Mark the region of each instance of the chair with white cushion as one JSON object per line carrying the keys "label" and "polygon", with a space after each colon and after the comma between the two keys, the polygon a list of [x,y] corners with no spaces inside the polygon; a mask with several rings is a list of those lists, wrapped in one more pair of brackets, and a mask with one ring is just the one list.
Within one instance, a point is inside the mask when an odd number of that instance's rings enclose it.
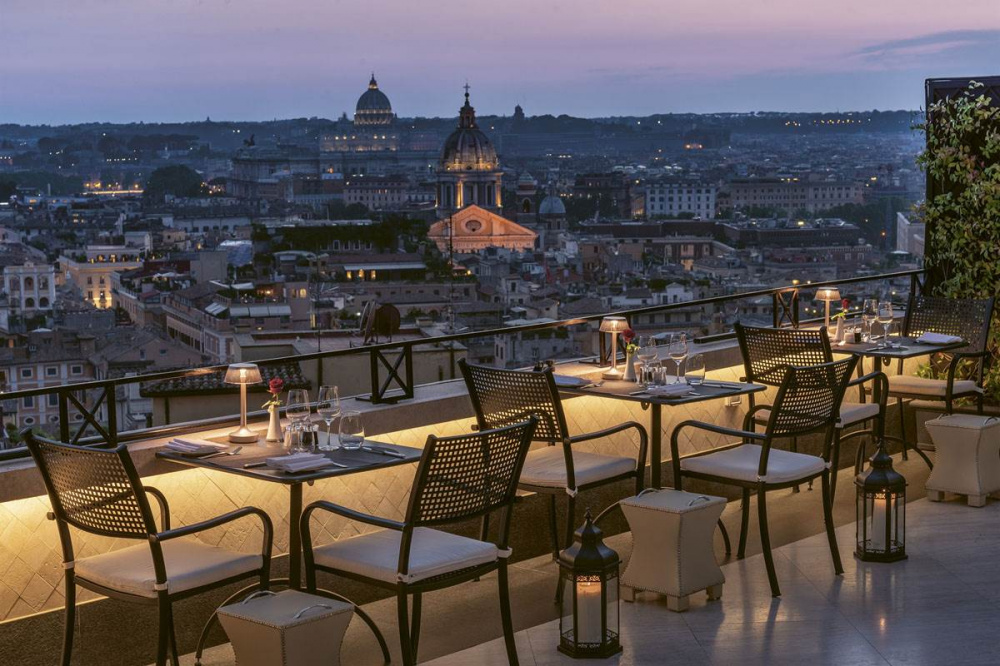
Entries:
{"label": "chair with white cushion", "polygon": [[[812,365],[831,362],[834,358],[826,329],[765,328],[744,326],[737,322],[734,327],[739,341],[745,369],[745,381],[778,387],[784,376],[784,368],[790,365]],[[887,394],[887,379],[884,373],[875,371],[850,381],[848,387],[858,386],[862,400],[867,395],[866,386],[871,384],[872,402],[842,402],[836,424],[831,455],[831,500],[835,497],[841,445],[847,439],[869,436],[875,442],[884,435],[884,419]],[[765,425],[770,417],[770,411],[765,405],[755,412],[755,424]],[[864,442],[859,442],[856,468],[865,459]],[[749,511],[749,489],[744,489],[743,512]],[[749,397],[751,410],[755,407],[755,397],[752,393]],[[797,451],[797,440],[793,436],[791,450]],[[863,426],[858,429],[848,430],[856,426]],[[743,558],[743,552],[738,552],[739,557]],[[873,422],[873,429],[867,426]]]}
{"label": "chair with white cushion", "polygon": [[[301,520],[308,590],[315,591],[317,570],[361,581],[396,591],[399,631],[403,664],[408,666],[417,662],[422,594],[475,579],[491,571],[498,570],[501,615],[509,663],[518,664],[510,609],[507,566],[509,529],[518,479],[537,421],[533,417],[524,422],[499,429],[446,438],[428,437],[417,471],[403,522],[366,514],[326,501],[317,501],[305,508]],[[319,509],[382,529],[323,545],[312,546],[311,517]],[[462,536],[440,529],[500,511],[499,534],[496,543]],[[409,596],[413,598],[410,620]]]}
{"label": "chair with white cushion", "polygon": [[[904,406],[907,400],[944,401],[946,414],[953,413],[955,400],[971,399],[976,402],[978,414],[983,412],[983,382],[990,358],[987,346],[994,307],[994,299],[968,299],[912,296],[906,311],[903,328],[904,337],[914,339],[927,332],[959,337],[966,343],[963,347],[931,356],[931,366],[935,373],[945,376],[933,378],[903,375],[903,362],[899,362],[897,373],[888,377],[888,395],[897,400],[904,459],[911,444],[906,437]],[[930,466],[930,461],[920,448],[913,448]]]}
{"label": "chair with white cushion", "polygon": [[[560,550],[556,511],[556,496],[567,495],[567,511],[565,527],[565,544],[571,544],[576,526],[575,499],[579,492],[628,479],[634,480],[636,494],[643,491],[648,433],[640,423],[629,421],[600,431],[577,435],[570,435],[560,397],[551,367],[536,371],[508,370],[470,364],[463,359],[459,361],[480,429],[501,427],[533,415],[539,422],[534,435],[534,442],[544,442],[547,446],[529,451],[520,480],[520,489],[549,495],[550,528],[553,558],[557,559]],[[574,450],[574,444],[608,437],[629,430],[635,430],[638,438],[638,454],[636,458],[608,455]]]}
{"label": "chair with white cushion", "polygon": [[[48,517],[56,522],[62,548],[65,577],[65,624],[61,664],[68,666],[71,662],[77,585],[117,600],[158,606],[159,615],[156,664],[163,666],[168,658],[176,666],[179,660],[173,624],[172,603],[247,578],[258,578],[261,590],[268,587],[273,529],[269,517],[258,508],[245,507],[205,521],[171,529],[169,507],[163,494],[155,488],[143,486],[125,445],[110,449],[89,448],[51,441],[26,432],[25,441],[42,476],[53,509]],[[208,545],[191,535],[252,515],[261,521],[263,544],[260,553],[242,553]],[[76,560],[70,527],[101,536],[137,541],[136,545]],[[161,525],[158,529],[146,494],[158,500]]]}
{"label": "chair with white cushion", "polygon": [[[840,361],[808,366],[786,366],[774,403],[768,408],[770,413],[764,433],[754,431],[756,412],[766,407],[752,408],[745,417],[743,430],[696,421],[684,421],[675,428],[671,437],[672,466],[677,489],[681,490],[685,477],[737,486],[743,489],[747,504],[750,491],[756,491],[762,548],[772,594],[779,597],[780,592],[770,547],[765,499],[768,491],[791,487],[821,477],[824,519],[835,571],[839,576],[843,571],[834,531],[830,482],[831,472],[831,452],[839,407],[858,358],[851,357]],[[739,443],[714,448],[682,459],[679,452],[679,436],[685,429],[698,429],[739,438]],[[823,457],[773,448],[776,439],[805,435],[818,432],[823,438]],[[742,516],[739,552],[741,557],[745,550],[749,513],[746,509]]]}

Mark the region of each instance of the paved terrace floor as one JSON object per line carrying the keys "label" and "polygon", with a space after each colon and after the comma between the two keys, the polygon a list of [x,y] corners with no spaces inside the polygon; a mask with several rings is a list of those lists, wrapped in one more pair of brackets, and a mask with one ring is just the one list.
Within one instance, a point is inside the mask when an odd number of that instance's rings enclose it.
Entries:
{"label": "paved terrace floor", "polygon": [[[1000,502],[992,501],[983,509],[968,508],[961,500],[939,503],[917,500],[907,506],[909,561],[888,565],[861,563],[852,557],[854,537],[854,495],[849,472],[841,475],[835,516],[845,575],[834,577],[822,525],[818,492],[780,491],[769,495],[772,531],[776,563],[784,596],[771,600],[753,516],[746,560],[724,564],[726,583],[722,601],[708,603],[701,594],[693,596],[691,610],[681,614],[669,612],[662,599],[645,593],[634,603],[622,603],[623,654],[601,663],[624,664],[995,664],[1000,663],[1000,570],[995,561],[1000,548]],[[493,577],[426,596],[420,652],[421,663],[445,666],[506,664]],[[512,566],[511,591],[520,662],[526,666],[572,662],[555,651],[557,640],[556,608],[552,602],[556,566],[548,557],[541,557]],[[371,639],[355,620],[346,637],[342,658],[354,666],[381,663]],[[394,599],[364,606],[383,629],[398,664]],[[910,481],[910,495],[922,495],[927,469],[919,460],[899,461],[895,465]],[[233,664],[232,650],[225,644],[207,653],[205,666]],[[738,527],[738,503],[730,503],[724,518],[734,538]],[[631,545],[628,533],[608,540],[626,558]],[[717,553],[722,557],[721,540],[717,539]],[[190,654],[181,663],[194,663]]]}

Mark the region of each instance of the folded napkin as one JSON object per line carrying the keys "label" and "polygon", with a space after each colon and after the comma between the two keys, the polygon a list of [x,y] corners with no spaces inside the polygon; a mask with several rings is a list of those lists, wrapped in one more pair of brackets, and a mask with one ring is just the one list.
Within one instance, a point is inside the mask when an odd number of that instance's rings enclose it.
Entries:
{"label": "folded napkin", "polygon": [[583,377],[579,377],[555,374],[553,377],[555,384],[559,387],[582,387],[593,383],[592,381]]}
{"label": "folded napkin", "polygon": [[301,453],[287,455],[267,458],[266,461],[268,467],[287,472],[298,472],[307,471],[325,468],[334,464],[322,454]]}
{"label": "folded napkin", "polygon": [[167,443],[166,448],[173,451],[187,455],[195,456],[218,452],[228,449],[228,445],[212,442],[207,440],[194,438],[177,437]]}
{"label": "folded napkin", "polygon": [[942,334],[933,332],[924,332],[921,336],[917,338],[916,342],[925,344],[934,345],[952,344],[962,341],[962,338],[958,336]]}
{"label": "folded napkin", "polygon": [[650,387],[646,392],[649,395],[656,397],[675,397],[689,394],[693,389],[685,383],[675,383],[667,385]]}

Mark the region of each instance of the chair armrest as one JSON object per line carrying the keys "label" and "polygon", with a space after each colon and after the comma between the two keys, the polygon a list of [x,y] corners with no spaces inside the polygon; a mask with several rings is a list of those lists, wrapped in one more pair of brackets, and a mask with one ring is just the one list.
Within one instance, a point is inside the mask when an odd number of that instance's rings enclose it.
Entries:
{"label": "chair armrest", "polygon": [[404,524],[398,521],[363,513],[325,500],[319,500],[308,505],[304,510],[302,514],[301,522],[303,526],[307,525],[312,513],[317,510],[321,509],[356,521],[381,527],[388,529],[399,530],[404,529]]}
{"label": "chair armrest", "polygon": [[268,515],[263,511],[255,507],[244,507],[207,520],[160,532],[150,537],[160,542],[193,534],[220,526],[251,515],[257,516],[261,521],[265,537],[265,552],[269,552],[273,529],[272,523]]}
{"label": "chair armrest", "polygon": [[630,421],[598,431],[569,437],[568,441],[572,444],[580,442],[593,440],[612,435],[633,428],[640,432],[640,438],[647,438],[646,428],[637,422]]}
{"label": "chair armrest", "polygon": [[[985,359],[989,353],[986,349],[978,352],[954,352],[949,363],[947,378],[946,401],[951,401],[955,379],[955,375],[959,365],[962,360],[976,358]],[[984,362],[980,362],[978,373],[979,377],[976,381],[977,386],[981,386],[982,382]]]}
{"label": "chair armrest", "polygon": [[143,486],[145,492],[155,498],[160,510],[161,526],[161,530],[165,532],[170,530],[170,515],[168,503],[164,494],[156,488],[149,486]]}
{"label": "chair armrest", "polygon": [[717,425],[693,420],[689,420],[681,423],[676,426],[671,436],[672,444],[672,448],[676,443],[678,434],[682,429],[690,427],[735,437],[763,440],[767,437],[765,433],[760,433],[724,426]]}

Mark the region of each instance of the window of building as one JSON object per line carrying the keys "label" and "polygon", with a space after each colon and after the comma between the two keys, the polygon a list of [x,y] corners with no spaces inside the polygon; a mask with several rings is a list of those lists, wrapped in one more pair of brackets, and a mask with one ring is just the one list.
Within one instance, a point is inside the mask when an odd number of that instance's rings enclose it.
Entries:
{"label": "window of building", "polygon": [[24,408],[34,408],[35,403],[34,400],[34,396],[26,396],[22,398],[22,404]]}
{"label": "window of building", "polygon": [[73,375],[80,375],[83,373],[83,369],[82,365],[77,364],[70,367],[70,373]]}
{"label": "window of building", "polygon": [[47,367],[45,370],[47,378],[48,377],[53,377],[58,376],[58,368],[56,367]]}
{"label": "window of building", "polygon": [[20,371],[20,377],[23,379],[29,379],[33,377],[33,370],[30,368],[22,368]]}
{"label": "window of building", "polygon": [[50,407],[58,407],[58,395],[53,393],[50,394],[47,394],[46,399],[47,405]]}
{"label": "window of building", "polygon": [[26,425],[30,425],[34,424],[35,420],[33,417],[25,417],[22,422]]}

